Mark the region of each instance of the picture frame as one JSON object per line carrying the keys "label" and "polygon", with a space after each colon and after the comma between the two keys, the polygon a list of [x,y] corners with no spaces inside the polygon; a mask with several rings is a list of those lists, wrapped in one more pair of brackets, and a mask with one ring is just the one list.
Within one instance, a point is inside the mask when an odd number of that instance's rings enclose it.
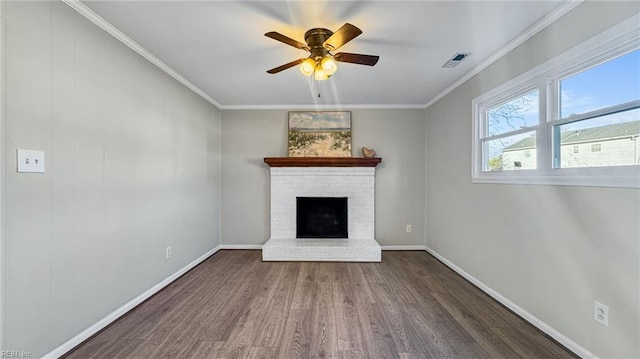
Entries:
{"label": "picture frame", "polygon": [[288,114],[288,157],[352,157],[351,140],[351,111],[290,111]]}

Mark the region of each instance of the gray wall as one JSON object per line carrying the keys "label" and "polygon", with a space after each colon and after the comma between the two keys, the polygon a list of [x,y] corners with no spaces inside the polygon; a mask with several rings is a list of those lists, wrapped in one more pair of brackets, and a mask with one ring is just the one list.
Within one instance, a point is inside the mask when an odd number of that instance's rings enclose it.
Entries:
{"label": "gray wall", "polygon": [[[2,134],[5,147],[6,195],[5,250],[3,274],[5,282],[4,350],[28,350],[39,357],[62,344],[219,244],[220,162],[220,111],[181,85],[68,7],[60,2],[7,2],[6,7],[6,131]],[[44,150],[46,158],[46,174],[16,174],[16,148]],[[173,247],[173,258],[165,261],[165,246]]]}
{"label": "gray wall", "polygon": [[[470,274],[574,341],[603,358],[640,358],[640,297],[639,293],[640,253],[640,191],[636,189],[598,188],[554,186],[471,184],[471,102],[473,98],[499,85],[639,11],[640,3],[586,2],[427,109],[426,142],[427,152],[427,245]],[[593,303],[595,299],[611,307],[609,327],[605,328],[593,320]]]}
{"label": "gray wall", "polygon": [[[424,245],[424,110],[390,109],[386,110],[352,110],[352,148],[354,156],[362,156],[360,150],[362,146],[375,149],[382,162],[376,169],[376,219],[375,237],[381,245]],[[222,182],[223,186],[222,203],[222,243],[236,245],[261,245],[269,239],[269,167],[263,163],[263,157],[287,157],[287,110],[223,110],[222,133]],[[405,224],[413,224],[412,233],[405,233]]]}

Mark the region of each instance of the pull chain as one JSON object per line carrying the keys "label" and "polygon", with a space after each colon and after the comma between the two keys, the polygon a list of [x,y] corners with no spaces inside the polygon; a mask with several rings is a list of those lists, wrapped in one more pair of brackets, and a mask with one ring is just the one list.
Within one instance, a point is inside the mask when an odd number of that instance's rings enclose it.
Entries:
{"label": "pull chain", "polygon": [[317,97],[320,98],[321,96],[319,89],[318,83],[316,79],[315,78],[314,76],[313,80],[315,87],[315,89],[317,93]]}

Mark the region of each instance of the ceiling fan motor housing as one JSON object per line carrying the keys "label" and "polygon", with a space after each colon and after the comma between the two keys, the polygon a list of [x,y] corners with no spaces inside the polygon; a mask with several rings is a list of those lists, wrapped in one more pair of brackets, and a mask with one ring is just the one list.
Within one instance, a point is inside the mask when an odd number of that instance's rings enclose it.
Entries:
{"label": "ceiling fan motor housing", "polygon": [[309,57],[316,59],[321,58],[328,54],[329,54],[329,50],[324,47],[323,44],[334,32],[324,28],[315,28],[307,31],[304,36],[306,42],[310,48],[311,56]]}

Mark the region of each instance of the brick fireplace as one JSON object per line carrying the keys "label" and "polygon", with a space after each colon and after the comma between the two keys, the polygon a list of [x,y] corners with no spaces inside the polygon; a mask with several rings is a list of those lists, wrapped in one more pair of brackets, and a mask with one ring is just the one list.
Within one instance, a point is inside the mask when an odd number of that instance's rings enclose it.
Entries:
{"label": "brick fireplace", "polygon": [[[271,166],[270,171],[270,238],[263,247],[263,261],[338,261],[379,262],[381,258],[381,248],[374,238],[375,220],[375,166],[382,160],[375,158],[265,158],[265,162]],[[299,198],[347,198],[347,238],[297,238],[296,231],[297,205]]]}

